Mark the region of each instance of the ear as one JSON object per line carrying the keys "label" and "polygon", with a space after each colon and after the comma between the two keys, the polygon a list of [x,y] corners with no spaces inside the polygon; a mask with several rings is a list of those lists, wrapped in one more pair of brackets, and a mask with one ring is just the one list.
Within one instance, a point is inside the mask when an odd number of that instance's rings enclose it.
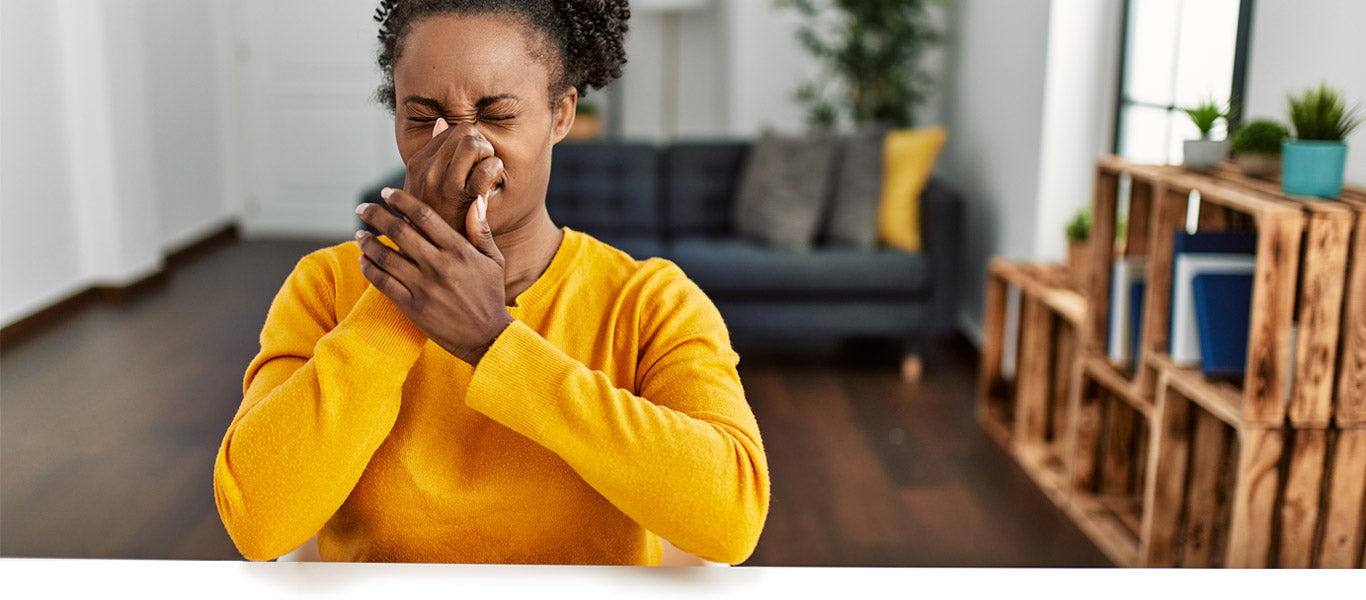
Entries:
{"label": "ear", "polygon": [[571,86],[555,103],[552,119],[552,145],[557,143],[564,139],[574,124],[578,95],[577,88]]}

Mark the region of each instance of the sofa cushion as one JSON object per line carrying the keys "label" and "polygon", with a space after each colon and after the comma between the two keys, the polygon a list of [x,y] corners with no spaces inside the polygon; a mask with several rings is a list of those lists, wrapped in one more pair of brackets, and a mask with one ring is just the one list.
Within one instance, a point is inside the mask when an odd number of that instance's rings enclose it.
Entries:
{"label": "sofa cushion", "polygon": [[552,171],[546,194],[547,209],[555,224],[596,233],[632,233],[642,235],[659,235],[660,229],[657,170],[658,151],[649,144],[561,142],[553,148]]}
{"label": "sofa cushion", "polygon": [[928,265],[924,255],[893,249],[881,249],[870,252],[848,248],[820,248],[808,251],[775,250],[759,242],[741,239],[688,237],[677,240],[669,247],[669,257],[707,293],[719,296],[821,296],[839,298],[854,296],[904,297],[921,295],[927,291]]}
{"label": "sofa cushion", "polygon": [[888,129],[884,126],[868,126],[856,133],[842,137],[842,151],[836,169],[834,190],[828,217],[823,224],[821,239],[826,243],[872,251],[878,244],[878,214],[883,182],[883,146]]}
{"label": "sofa cushion", "polygon": [[839,145],[836,136],[820,133],[796,137],[765,133],[750,153],[742,173],[739,192],[733,207],[735,229],[742,235],[785,249],[806,249],[813,244],[828,203],[833,166],[838,155]]}
{"label": "sofa cushion", "polygon": [[667,227],[670,235],[723,235],[731,232],[731,206],[737,191],[740,174],[750,149],[750,144],[743,142],[679,142],[666,149],[664,159],[664,195]]}

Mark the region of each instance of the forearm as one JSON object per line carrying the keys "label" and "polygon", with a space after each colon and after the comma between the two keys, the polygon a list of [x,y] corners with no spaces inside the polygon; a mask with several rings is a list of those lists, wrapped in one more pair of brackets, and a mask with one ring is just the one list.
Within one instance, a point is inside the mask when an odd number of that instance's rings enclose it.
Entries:
{"label": "forearm", "polygon": [[[615,387],[604,373],[591,370],[554,347],[523,324],[515,322],[482,359],[466,398],[467,405],[557,453],[590,485],[635,521],[684,550],[717,562],[741,562],[752,552],[766,517],[769,496],[767,466],[756,427],[714,411],[681,412]],[[708,373],[699,373],[691,393],[713,395],[717,403],[744,403],[743,393],[733,376],[718,376],[719,385],[707,385]]]}
{"label": "forearm", "polygon": [[310,356],[261,356],[254,362],[242,405],[225,435],[215,466],[215,497],[224,525],[244,556],[253,560],[268,560],[290,551],[316,533],[348,497],[373,454],[391,430],[398,413],[403,382],[426,338],[407,330],[374,298],[363,297],[352,314],[316,342]]}

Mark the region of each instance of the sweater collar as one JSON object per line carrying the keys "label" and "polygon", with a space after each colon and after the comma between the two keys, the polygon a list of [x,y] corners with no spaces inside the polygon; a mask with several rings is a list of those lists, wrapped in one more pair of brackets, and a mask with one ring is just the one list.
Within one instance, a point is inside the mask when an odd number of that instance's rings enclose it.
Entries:
{"label": "sweater collar", "polygon": [[562,227],[563,237],[560,245],[547,268],[529,287],[516,297],[514,305],[507,307],[515,319],[540,307],[544,300],[554,295],[571,271],[576,258],[583,244],[583,235],[566,227]]}

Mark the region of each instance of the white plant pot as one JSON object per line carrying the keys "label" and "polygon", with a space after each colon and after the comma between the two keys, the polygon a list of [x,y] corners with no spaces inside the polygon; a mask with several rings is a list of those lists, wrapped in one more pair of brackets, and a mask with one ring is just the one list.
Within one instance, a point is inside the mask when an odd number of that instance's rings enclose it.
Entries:
{"label": "white plant pot", "polygon": [[1215,141],[1207,140],[1186,140],[1183,144],[1183,166],[1188,169],[1205,171],[1217,169],[1228,157],[1228,140]]}

